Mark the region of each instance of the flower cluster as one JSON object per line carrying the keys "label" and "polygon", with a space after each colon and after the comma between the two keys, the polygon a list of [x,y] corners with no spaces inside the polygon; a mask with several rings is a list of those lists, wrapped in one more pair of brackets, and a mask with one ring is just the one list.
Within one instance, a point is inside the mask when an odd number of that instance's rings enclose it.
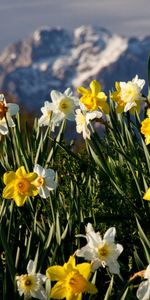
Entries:
{"label": "flower cluster", "polygon": [[36,164],[34,168],[34,172],[31,172],[27,173],[24,166],[19,167],[16,172],[12,171],[11,171],[4,173],[3,178],[4,184],[6,185],[3,191],[3,198],[8,199],[13,199],[18,207],[23,206],[28,197],[33,197],[39,194],[42,198],[46,198],[49,196],[49,192],[52,190],[56,189],[57,183],[54,181],[55,173],[52,169],[45,169],[40,166],[41,165]]}
{"label": "flower cluster", "polygon": [[[46,280],[57,281],[51,289],[50,294],[50,298],[57,299],[64,299],[77,300],[82,299],[82,293],[96,294],[98,291],[95,285],[89,281],[92,273],[101,266],[104,267],[108,266],[110,273],[120,275],[119,264],[117,259],[123,250],[123,247],[119,244],[115,244],[114,240],[116,232],[115,228],[108,229],[104,236],[103,241],[99,233],[95,233],[92,224],[88,223],[86,230],[86,237],[88,244],[84,247],[80,249],[76,250],[75,254],[70,256],[69,260],[63,266],[57,265],[51,266],[47,268],[46,272],[46,276],[39,273],[35,274],[35,266],[34,261],[30,260],[27,267],[27,274],[18,276],[16,276],[17,286],[20,295],[23,295],[27,298],[33,297],[38,299],[47,300],[46,290],[42,287]],[[91,262],[84,262],[76,265],[76,262],[75,256],[80,256]]]}
{"label": "flower cluster", "polygon": [[[88,223],[85,229],[87,234],[79,234],[75,237],[82,237],[86,240],[86,244],[69,257],[68,261],[62,265],[53,265],[48,267],[45,275],[36,272],[36,267],[34,262],[30,259],[27,268],[27,274],[16,275],[16,284],[20,296],[24,295],[24,299],[34,298],[44,300],[51,298],[55,299],[82,300],[82,293],[88,293],[94,295],[98,292],[96,285],[90,280],[94,273],[101,268],[105,268],[108,271],[109,275],[114,274],[120,276],[120,270],[119,257],[123,250],[123,246],[115,242],[116,234],[116,227],[110,227],[105,233],[103,237],[99,232],[95,232],[91,223]],[[78,87],[77,92],[81,97],[74,96],[70,87],[63,92],[52,90],[50,94],[51,101],[45,101],[44,105],[41,109],[42,115],[38,120],[38,130],[43,133],[42,126],[48,126],[47,133],[50,128],[53,132],[64,120],[75,122],[77,133],[82,134],[90,148],[93,141],[91,134],[93,129],[92,122],[96,120],[103,124],[111,112],[109,103],[111,100],[117,113],[125,113],[131,110],[131,113],[140,112],[141,103],[146,103],[146,97],[142,96],[142,91],[145,81],[141,79],[136,75],[130,82],[115,82],[115,91],[110,92],[110,98],[103,92],[100,83],[96,80],[92,80],[88,89],[82,86]],[[49,197],[51,191],[55,191],[57,187],[56,174],[54,170],[50,168],[44,168],[44,161],[42,161],[42,166],[36,163],[34,166],[30,166],[32,170],[30,173],[28,164],[19,166],[16,171],[12,170],[12,166],[10,163],[10,170],[3,173],[3,180],[4,186],[1,198],[14,200],[18,207],[22,207],[29,198],[39,196],[45,200]],[[15,123],[14,117],[18,114],[19,108],[18,104],[6,103],[3,93],[0,96],[0,135],[12,134]],[[150,264],[142,274],[144,274],[144,280],[138,287],[136,294],[139,300],[146,300],[150,299]],[[146,145],[150,144],[150,109],[147,109],[147,119],[142,121],[141,128],[141,132],[144,136]],[[45,284],[48,279],[51,282],[55,281],[51,288],[50,295],[47,294]],[[143,196],[144,200],[150,200],[150,187]],[[83,260],[83,262],[78,264],[75,260]],[[54,220],[54,226],[58,222]],[[16,165],[19,165],[18,160]],[[45,163],[46,167],[49,164]]]}

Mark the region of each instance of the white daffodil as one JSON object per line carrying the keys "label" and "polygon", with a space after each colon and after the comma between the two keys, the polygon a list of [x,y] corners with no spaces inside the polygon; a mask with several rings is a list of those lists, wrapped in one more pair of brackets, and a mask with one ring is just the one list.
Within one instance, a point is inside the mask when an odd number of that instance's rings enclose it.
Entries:
{"label": "white daffodil", "polygon": [[116,230],[114,227],[109,228],[104,235],[103,240],[99,232],[95,233],[94,229],[90,223],[89,222],[86,228],[86,236],[82,235],[78,235],[78,236],[82,236],[86,238],[87,240],[87,245],[76,251],[76,255],[84,258],[92,262],[92,268],[94,272],[97,269],[101,266],[103,267],[108,266],[110,273],[115,274],[119,274],[120,270],[120,268],[119,264],[117,260],[123,249],[122,245],[118,244],[115,244],[115,240]]}
{"label": "white daffodil", "polygon": [[137,291],[137,294],[136,295],[139,300],[149,300],[150,298],[150,263],[144,272],[144,279],[146,279],[142,282],[141,282]]}
{"label": "white daffodil", "polygon": [[45,290],[42,285],[46,281],[47,277],[46,276],[39,273],[35,273],[35,265],[33,261],[31,260],[30,260],[27,266],[27,273],[29,274],[19,275],[21,276],[16,276],[16,279],[18,291],[21,297],[24,293],[24,298],[27,299],[31,298],[32,297],[37,299],[46,300],[47,300],[47,298]]}
{"label": "white daffodil", "polygon": [[44,107],[41,108],[41,110],[43,114],[39,120],[39,124],[40,126],[44,125],[45,126],[49,124],[50,119],[50,117],[53,125],[54,126],[59,126],[61,121],[64,119],[67,119],[71,121],[74,121],[75,117],[75,112],[74,114],[75,107],[79,105],[79,100],[77,97],[73,96],[73,94],[70,88],[67,88],[64,93],[59,92],[55,90],[52,90],[51,95],[52,102],[45,101],[47,102],[44,103]]}
{"label": "white daffodil", "polygon": [[[19,106],[17,104],[11,103],[6,103],[6,101],[3,94],[0,94],[0,134],[5,135],[8,133],[8,127],[15,127],[15,124],[12,118],[11,117],[16,115],[19,110]],[[8,126],[7,125],[8,122]]]}
{"label": "white daffodil", "polygon": [[90,139],[90,131],[88,127],[89,121],[94,119],[96,118],[100,118],[102,117],[102,113],[100,111],[96,111],[88,112],[85,110],[78,109],[77,108],[75,117],[76,123],[76,129],[77,133],[81,133],[83,134],[83,138],[86,139]]}
{"label": "white daffodil", "polygon": [[41,111],[43,115],[39,118],[38,123],[39,121],[39,126],[48,126],[51,118],[52,116],[52,112],[51,103],[47,101],[46,102],[45,100],[44,105],[41,109]]}
{"label": "white daffodil", "polygon": [[117,103],[117,107],[116,109],[118,113],[130,111],[134,113],[135,107],[137,111],[140,112],[140,105],[141,101],[145,101],[147,99],[142,95],[141,90],[142,90],[145,83],[145,80],[141,79],[138,78],[138,75],[136,75],[131,81],[125,82],[117,82],[115,83],[116,91],[110,93],[110,95],[111,99]]}
{"label": "white daffodil", "polygon": [[132,81],[124,82],[120,82],[120,87],[121,89],[120,96],[123,102],[125,103],[124,112],[126,112],[132,108],[132,107],[137,106],[137,101],[143,100],[143,95],[142,97],[141,90],[142,90],[145,83],[145,80],[138,79],[138,75],[136,75],[135,78],[132,79]]}
{"label": "white daffodil", "polygon": [[38,176],[34,182],[34,184],[37,188],[41,197],[47,199],[45,198],[49,197],[50,191],[55,190],[57,185],[56,182],[54,180],[55,174],[54,170],[50,169],[45,169],[38,164],[36,164],[33,171],[38,174]]}

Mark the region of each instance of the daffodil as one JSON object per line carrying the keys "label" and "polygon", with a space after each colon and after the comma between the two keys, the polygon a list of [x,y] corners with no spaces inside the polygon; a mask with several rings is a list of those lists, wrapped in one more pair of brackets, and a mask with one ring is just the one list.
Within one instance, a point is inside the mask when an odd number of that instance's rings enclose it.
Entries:
{"label": "daffodil", "polygon": [[0,134],[5,135],[8,133],[8,126],[11,127],[15,127],[15,124],[12,118],[12,116],[15,116],[19,110],[19,106],[17,104],[11,103],[6,103],[6,102],[5,98],[3,94],[0,94]]}
{"label": "daffodil", "polygon": [[110,93],[110,95],[111,99],[117,103],[117,107],[116,110],[118,113],[125,112],[131,110],[131,112],[134,112],[135,108],[139,113],[140,109],[140,102],[145,100],[146,99],[142,96],[141,91],[142,90],[145,83],[145,80],[141,79],[139,79],[137,75],[131,80],[133,81],[123,82],[117,82],[115,83],[116,91]]}
{"label": "daffodil", "polygon": [[147,146],[150,142],[150,108],[149,110],[148,108],[147,113],[148,118],[144,119],[141,124],[142,125],[141,128],[141,132],[145,137],[145,142]]}
{"label": "daffodil", "polygon": [[141,282],[137,291],[136,295],[139,300],[149,300],[150,298],[150,263],[144,272],[144,279],[146,279],[142,282]]}
{"label": "daffodil", "polygon": [[27,266],[27,274],[16,276],[17,288],[20,295],[20,296],[24,295],[24,299],[30,299],[31,297],[42,300],[47,300],[47,298],[45,290],[43,287],[43,283],[45,282],[47,278],[46,276],[39,273],[35,273],[35,265],[33,261],[31,260],[30,260]]}
{"label": "daffodil", "polygon": [[3,191],[2,197],[6,199],[14,199],[15,202],[17,206],[23,206],[29,195],[30,196],[36,196],[38,193],[38,189],[33,185],[33,181],[37,178],[37,174],[33,172],[29,173],[26,172],[24,166],[22,166],[18,168],[16,172],[12,171],[4,173],[3,178],[4,183],[6,186]]}
{"label": "daffodil", "polygon": [[37,163],[34,167],[34,170],[33,170],[38,176],[33,183],[37,188],[40,196],[46,199],[48,196],[49,198],[50,191],[55,190],[57,185],[56,182],[54,180],[55,174],[54,170],[50,169],[45,169],[38,164]]}
{"label": "daffodil", "polygon": [[90,276],[91,272],[91,265],[88,263],[75,264],[75,258],[74,256],[70,256],[69,261],[62,266],[57,265],[49,267],[46,272],[47,277],[53,281],[58,281],[54,286],[51,291],[50,297],[56,299],[62,299],[66,298],[68,300],[81,300],[82,298],[82,293],[88,293],[93,294],[97,293],[97,289],[94,284],[90,283],[88,280]]}
{"label": "daffodil", "polygon": [[110,273],[117,274],[119,274],[120,270],[120,268],[119,264],[117,260],[123,249],[122,245],[118,244],[115,244],[115,240],[116,230],[114,227],[109,228],[104,235],[103,240],[99,232],[95,233],[94,229],[90,223],[89,222],[86,228],[86,236],[82,235],[78,235],[78,236],[82,236],[86,238],[87,242],[87,245],[76,251],[76,255],[80,257],[84,257],[87,261],[88,260],[92,262],[92,266],[93,272],[101,266],[104,267],[108,266]]}
{"label": "daffodil", "polygon": [[148,188],[143,197],[144,200],[146,200],[150,201],[150,188]]}
{"label": "daffodil", "polygon": [[76,122],[76,130],[78,134],[82,133],[84,139],[90,139],[91,134],[89,128],[88,129],[88,125],[90,121],[96,118],[100,118],[102,117],[102,113],[99,111],[88,112],[84,110],[83,112],[81,109],[77,109],[76,112],[75,118]]}
{"label": "daffodil", "polygon": [[107,99],[107,97],[104,92],[101,91],[101,87],[98,81],[97,80],[93,80],[90,84],[90,89],[87,89],[82,86],[77,89],[78,93],[82,95],[82,96],[80,99],[81,103],[84,104],[85,108],[89,111],[94,111],[99,109],[103,112],[107,114],[109,113],[109,106],[106,101]]}
{"label": "daffodil", "polygon": [[55,90],[52,90],[51,95],[52,102],[50,102],[46,101],[44,107],[41,108],[41,110],[43,114],[39,120],[39,124],[40,126],[44,125],[45,126],[49,124],[50,118],[54,129],[55,126],[59,126],[62,120],[67,119],[71,121],[74,121],[75,117],[75,111],[74,113],[75,107],[79,105],[79,100],[77,97],[73,96],[73,94],[70,88],[68,88],[62,93]]}

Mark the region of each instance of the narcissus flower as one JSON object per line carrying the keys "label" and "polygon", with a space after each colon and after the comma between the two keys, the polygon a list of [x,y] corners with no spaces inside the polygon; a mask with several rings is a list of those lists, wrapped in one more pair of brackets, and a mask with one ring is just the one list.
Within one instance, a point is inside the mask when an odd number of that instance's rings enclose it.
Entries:
{"label": "narcissus flower", "polygon": [[145,100],[146,99],[142,96],[141,91],[145,83],[145,80],[141,79],[139,79],[137,75],[131,80],[133,81],[123,82],[117,82],[115,83],[116,91],[110,93],[110,95],[111,99],[117,103],[117,107],[116,110],[118,113],[125,112],[131,110],[132,113],[133,111],[134,113],[135,107],[138,112],[140,111],[140,102]]}
{"label": "narcissus flower", "polygon": [[79,134],[81,133],[83,134],[83,138],[86,139],[90,139],[90,135],[91,135],[90,131],[88,127],[89,121],[94,119],[96,118],[100,118],[102,117],[102,113],[99,111],[88,112],[86,111],[81,111],[81,109],[77,109],[76,112],[75,118],[76,122],[76,130]]}
{"label": "narcissus flower", "polygon": [[139,300],[149,300],[150,298],[150,263],[144,272],[144,279],[146,279],[142,282],[141,282],[137,291],[137,294],[136,295]]}
{"label": "narcissus flower", "polygon": [[6,186],[3,191],[2,197],[6,199],[14,199],[15,202],[17,206],[23,206],[29,195],[30,196],[36,196],[38,193],[38,189],[33,185],[33,181],[37,178],[38,175],[37,174],[33,172],[29,173],[26,172],[24,166],[22,166],[18,168],[16,172],[12,171],[4,173],[3,178],[4,183]]}
{"label": "narcissus flower", "polygon": [[41,110],[43,114],[39,120],[39,124],[40,126],[44,125],[44,126],[48,125],[50,120],[51,115],[52,113],[52,117],[51,119],[53,127],[55,126],[59,126],[61,121],[65,119],[67,119],[71,121],[74,121],[75,117],[75,112],[74,114],[75,107],[79,105],[79,100],[77,97],[73,96],[73,94],[70,88],[67,88],[64,93],[59,92],[55,90],[54,89],[51,93],[51,97],[52,101],[51,103],[47,101],[45,103],[44,107],[41,108]]}
{"label": "narcissus flower", "polygon": [[[6,103],[6,102],[5,98],[3,94],[0,94],[0,134],[5,135],[8,133],[8,129],[7,122],[9,126],[10,127],[15,127],[15,124],[12,118],[11,117],[16,115],[17,114],[19,110],[19,106],[17,104],[11,103]],[[7,118],[7,121],[6,120]]]}
{"label": "narcissus flower", "polygon": [[70,257],[67,263],[66,263],[62,266],[53,266],[48,268],[46,272],[47,277],[53,281],[58,281],[54,286],[51,291],[50,297],[56,299],[62,299],[66,298],[68,300],[78,300],[82,299],[82,293],[88,293],[93,294],[97,293],[97,289],[94,284],[90,283],[88,280],[90,276],[91,272],[91,265],[88,263],[75,264],[75,257],[71,256]]}
{"label": "narcissus flower", "polygon": [[148,118],[144,119],[141,124],[142,125],[141,128],[141,132],[145,137],[145,142],[147,146],[150,142],[150,108],[149,110],[148,108],[147,113]]}
{"label": "narcissus flower", "polygon": [[120,268],[119,264],[117,260],[123,249],[122,245],[118,244],[115,244],[115,241],[116,229],[113,227],[107,230],[102,240],[99,232],[95,233],[94,229],[90,223],[89,222],[86,228],[86,236],[82,235],[76,235],[78,236],[82,236],[86,238],[87,240],[87,245],[76,251],[76,255],[80,257],[84,257],[87,261],[88,260],[92,262],[92,268],[94,272],[97,269],[101,266],[103,267],[108,266],[110,273],[117,274],[119,274],[120,270]]}
{"label": "narcissus flower", "polygon": [[81,103],[84,104],[85,108],[89,111],[94,111],[99,109],[103,112],[107,114],[109,113],[109,107],[106,101],[107,99],[107,97],[104,92],[101,91],[101,87],[98,81],[94,80],[90,83],[90,89],[87,89],[83,87],[82,86],[77,89],[78,93],[82,95],[82,96],[80,99]]}
{"label": "narcissus flower", "polygon": [[55,190],[57,185],[56,182],[54,180],[55,174],[54,170],[50,169],[45,169],[38,164],[37,163],[34,167],[34,170],[33,170],[38,176],[33,183],[37,188],[40,196],[46,199],[48,196],[49,198],[50,191]]}
{"label": "narcissus flower", "polygon": [[47,277],[46,276],[39,273],[35,273],[35,265],[33,261],[31,260],[30,260],[27,266],[27,273],[29,274],[19,275],[21,276],[16,276],[16,279],[18,291],[21,297],[23,294],[25,299],[29,299],[32,297],[37,299],[46,300],[47,300],[47,298],[45,290],[42,285],[46,281]]}

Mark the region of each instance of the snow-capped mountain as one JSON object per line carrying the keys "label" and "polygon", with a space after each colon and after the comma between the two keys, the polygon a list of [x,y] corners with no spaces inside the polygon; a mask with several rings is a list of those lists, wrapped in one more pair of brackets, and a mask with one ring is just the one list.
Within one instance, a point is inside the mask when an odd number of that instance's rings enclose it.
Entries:
{"label": "snow-capped mountain", "polygon": [[137,74],[142,78],[146,79],[147,75],[147,64],[148,54],[150,50],[150,36],[143,38],[128,38],[113,34],[103,28],[87,26],[83,26],[76,29],[72,32],[59,28],[43,28],[34,32],[28,39],[13,44],[4,50],[0,57],[0,91],[11,95],[24,107],[31,112],[38,111],[43,104],[45,100],[50,100],[49,92],[53,89],[63,91],[68,87],[72,87],[75,91],[78,86],[82,85],[87,86],[91,80],[96,79],[100,81],[106,93],[113,89],[115,81],[127,81],[131,79]]}

